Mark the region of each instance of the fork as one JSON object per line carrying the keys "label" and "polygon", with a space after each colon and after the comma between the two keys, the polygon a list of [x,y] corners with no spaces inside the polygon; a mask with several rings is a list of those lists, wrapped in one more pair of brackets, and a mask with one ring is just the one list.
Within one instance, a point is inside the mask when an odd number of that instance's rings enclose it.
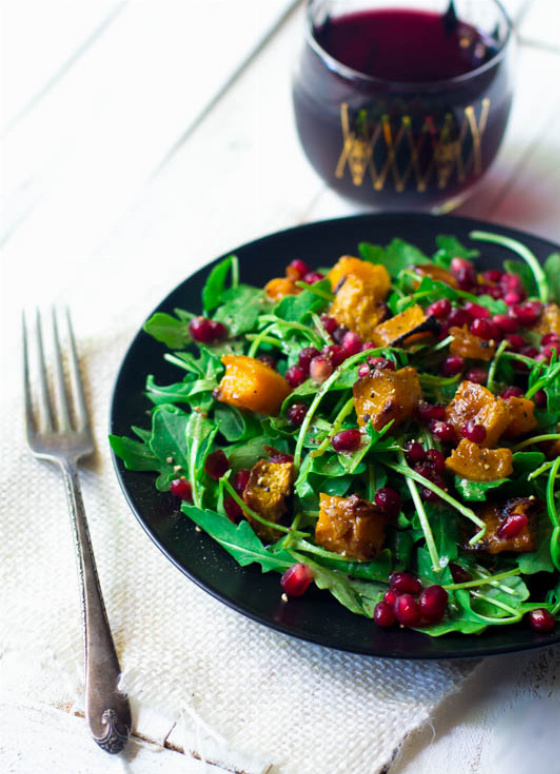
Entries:
{"label": "fork", "polygon": [[94,451],[93,437],[89,421],[72,327],[68,310],[66,314],[69,346],[67,356],[75,421],[72,416],[65,380],[56,312],[52,310],[52,326],[54,357],[53,368],[53,390],[49,390],[45,360],[40,311],[36,316],[37,386],[35,397],[37,412],[33,406],[30,374],[31,368],[26,319],[23,314],[23,348],[26,434],[28,443],[35,457],[57,464],[63,475],[67,500],[72,522],[81,590],[82,614],[85,645],[85,701],[86,717],[94,740],[104,750],[110,753],[120,753],[129,738],[131,726],[131,715],[128,697],[117,690],[120,668],[112,637],[102,596],[82,498],[77,465],[78,461]]}

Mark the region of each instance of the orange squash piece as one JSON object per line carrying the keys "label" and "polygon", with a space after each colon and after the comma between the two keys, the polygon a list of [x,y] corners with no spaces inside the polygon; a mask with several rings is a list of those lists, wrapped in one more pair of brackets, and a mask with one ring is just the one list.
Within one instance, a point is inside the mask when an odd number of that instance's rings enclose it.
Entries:
{"label": "orange squash piece", "polygon": [[272,278],[265,286],[264,290],[268,298],[274,301],[278,301],[289,295],[296,295],[300,293],[302,289],[297,287],[294,280],[288,277]]}
{"label": "orange squash piece", "polygon": [[[466,550],[486,552],[493,555],[508,551],[519,553],[531,552],[537,550],[537,534],[536,511],[541,504],[533,498],[516,498],[501,504],[497,503],[487,503],[475,512],[483,520],[486,526],[486,532],[482,538],[473,545],[465,545]],[[522,513],[528,516],[528,522],[514,538],[504,538],[499,535],[500,528],[509,515],[514,513]]]}
{"label": "orange squash piece", "polygon": [[388,271],[383,265],[371,263],[352,256],[342,256],[335,265],[329,272],[327,276],[330,281],[333,292],[337,289],[342,281],[349,276],[355,277],[363,281],[368,287],[369,294],[374,296],[376,301],[383,301],[390,289],[391,280]]}
{"label": "orange squash piece", "polygon": [[532,328],[531,330],[541,335],[542,336],[552,332],[560,336],[560,307],[555,303],[552,302],[545,305],[539,320]]}
{"label": "orange squash piece", "polygon": [[316,543],[326,549],[357,560],[366,560],[371,558],[379,552],[385,539],[386,517],[379,513],[373,504],[368,501],[362,499],[355,494],[345,498],[320,493],[320,510],[315,532],[315,539]]}
{"label": "orange squash piece", "polygon": [[386,313],[385,305],[377,299],[375,293],[370,291],[370,285],[355,275],[349,275],[337,293],[328,314],[336,319],[340,325],[344,325],[350,330],[360,335],[363,341],[371,340],[376,326]]}
{"label": "orange squash piece", "polygon": [[496,398],[486,387],[469,381],[463,381],[459,386],[452,400],[446,408],[447,419],[458,435],[468,421],[472,420],[477,424],[483,425],[486,431],[486,438],[480,445],[484,447],[493,447],[511,422],[511,416],[506,402],[500,397]]}
{"label": "orange squash piece", "polygon": [[[255,512],[273,523],[280,523],[290,509],[289,501],[292,491],[294,476],[294,466],[292,462],[277,463],[265,460],[259,460],[251,470],[248,482],[243,492],[243,501]],[[281,532],[261,523],[246,513],[247,519],[258,536],[265,541],[273,542],[281,536]]]}
{"label": "orange squash piece", "polygon": [[513,396],[505,401],[510,417],[510,421],[504,433],[504,437],[508,439],[512,439],[530,432],[537,427],[537,421],[534,415],[535,403],[531,400]]}
{"label": "orange squash piece", "polygon": [[380,430],[392,419],[397,426],[412,415],[422,398],[422,393],[416,369],[408,366],[395,372],[382,369],[376,369],[368,376],[358,379],[353,386],[354,402],[358,423],[363,428],[369,421],[376,430]]}
{"label": "orange squash piece", "polygon": [[457,475],[472,481],[485,482],[495,481],[509,476],[513,472],[512,455],[511,450],[506,448],[494,449],[483,448],[467,439],[463,439],[452,453],[446,460],[446,468]]}
{"label": "orange squash piece", "polygon": [[454,355],[458,355],[464,358],[488,361],[492,359],[495,353],[495,345],[493,341],[487,341],[480,338],[471,333],[467,328],[451,327],[448,333],[453,336],[453,340],[450,344],[450,353]]}
{"label": "orange squash piece", "polygon": [[[413,305],[404,311],[396,315],[392,318],[376,326],[371,339],[379,346],[389,346],[408,332],[413,330],[426,321],[426,317],[422,308],[418,305]],[[420,334],[420,336],[431,335],[429,334]],[[406,339],[404,343],[410,343]]]}
{"label": "orange squash piece", "polygon": [[413,267],[415,273],[422,277],[427,276],[436,281],[442,282],[455,289],[459,287],[456,279],[452,273],[444,268],[433,264],[420,264]]}
{"label": "orange squash piece", "polygon": [[290,394],[291,390],[285,379],[278,373],[260,360],[243,355],[224,355],[221,360],[227,369],[214,394],[217,400],[240,408],[267,415],[273,415],[277,414],[284,399]]}

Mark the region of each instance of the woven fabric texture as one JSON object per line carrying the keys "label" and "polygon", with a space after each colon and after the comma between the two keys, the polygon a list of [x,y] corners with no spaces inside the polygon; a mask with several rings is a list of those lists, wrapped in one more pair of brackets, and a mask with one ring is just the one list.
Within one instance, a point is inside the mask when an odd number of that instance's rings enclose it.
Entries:
{"label": "woven fabric texture", "polygon": [[[123,671],[123,684],[142,707],[154,707],[183,722],[189,749],[231,768],[255,774],[270,770],[301,774],[374,774],[384,769],[407,734],[426,721],[442,698],[457,690],[474,664],[392,661],[344,654],[293,639],[250,621],[204,593],[173,567],[147,537],[130,512],[114,475],[106,433],[110,394],[120,360],[133,333],[129,325],[121,326],[121,336],[97,337],[79,341],[98,453],[82,472],[83,491],[101,583]],[[32,458],[24,442],[21,399],[2,400],[2,476],[0,480],[1,525],[0,562],[2,583],[0,676],[3,685],[30,697],[64,707],[73,704],[83,691],[83,647],[74,552],[61,479],[55,469]]]}

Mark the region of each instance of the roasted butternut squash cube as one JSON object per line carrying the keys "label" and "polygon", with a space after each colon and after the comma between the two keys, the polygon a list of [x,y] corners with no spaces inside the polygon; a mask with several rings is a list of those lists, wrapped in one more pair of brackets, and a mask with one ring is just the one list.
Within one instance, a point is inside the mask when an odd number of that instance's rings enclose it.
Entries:
{"label": "roasted butternut squash cube", "polygon": [[493,341],[484,340],[474,335],[467,328],[451,327],[448,333],[453,336],[453,340],[450,344],[449,350],[451,354],[460,356],[466,359],[471,359],[487,361],[491,360],[495,353],[495,345]]}
{"label": "roasted butternut squash cube", "polygon": [[[519,553],[531,552],[537,550],[537,523],[536,514],[540,507],[540,503],[534,498],[516,498],[509,500],[505,503],[486,503],[477,510],[477,514],[484,522],[486,526],[486,533],[476,544],[464,546],[467,550],[480,551],[492,554],[497,554],[507,551]],[[510,514],[522,513],[528,516],[528,523],[514,538],[504,538],[499,535],[500,528]]]}
{"label": "roasted butternut squash cube", "polygon": [[466,439],[462,439],[458,446],[446,460],[447,469],[459,476],[473,481],[488,482],[506,478],[513,472],[512,454],[511,450],[506,448],[492,449],[484,448]]}
{"label": "roasted butternut squash cube", "polygon": [[378,324],[373,332],[372,340],[379,346],[389,346],[402,339],[409,331],[411,335],[410,339],[404,339],[403,343],[411,343],[413,339],[419,338],[432,334],[428,333],[414,334],[414,330],[419,326],[425,323],[427,319],[422,308],[418,305],[414,305],[382,323]]}
{"label": "roasted butternut squash cube", "polygon": [[420,264],[413,267],[415,273],[422,277],[427,276],[436,281],[442,282],[455,289],[458,288],[457,280],[451,272],[440,266],[433,264]]}
{"label": "roasted butternut squash cube", "polygon": [[510,420],[504,433],[504,437],[508,439],[512,439],[530,432],[537,427],[537,421],[534,415],[535,403],[531,400],[513,396],[505,401],[510,416]]}
{"label": "roasted butternut squash cube", "polygon": [[422,398],[422,393],[416,369],[408,366],[395,372],[382,369],[376,369],[368,376],[358,379],[353,386],[354,402],[358,423],[362,427],[370,422],[376,430],[380,430],[392,419],[397,426],[412,415]]}
{"label": "roasted butternut squash cube", "polygon": [[217,400],[240,408],[267,415],[273,415],[277,414],[283,401],[289,394],[291,390],[287,382],[280,374],[260,360],[243,355],[224,355],[221,362],[226,366],[226,371],[214,394]]}
{"label": "roasted butternut squash cube", "polygon": [[[264,518],[273,523],[280,523],[284,516],[289,512],[294,476],[294,466],[292,462],[273,462],[265,460],[259,460],[251,470],[248,482],[243,492],[243,500],[251,509]],[[247,519],[258,536],[262,539],[271,542],[280,538],[281,532],[259,522],[250,515],[246,514]]]}
{"label": "roasted butternut squash cube", "polygon": [[484,426],[486,433],[486,439],[480,445],[484,447],[493,447],[509,425],[511,419],[508,407],[502,398],[497,398],[484,386],[464,380],[459,386],[454,397],[446,409],[447,419],[458,434],[468,421]]}
{"label": "roasted butternut squash cube", "polygon": [[375,556],[380,550],[385,539],[385,528],[387,521],[386,517],[379,513],[374,505],[354,494],[346,498],[320,493],[320,510],[315,532],[315,540],[317,544],[329,550],[357,560],[366,560]]}
{"label": "roasted butternut squash cube", "polygon": [[376,325],[386,314],[385,304],[377,299],[375,292],[371,292],[370,285],[360,278],[349,274],[336,294],[335,298],[329,309],[329,315],[335,318],[339,324],[358,334],[365,341],[371,340]]}
{"label": "roasted butternut squash cube", "polygon": [[369,294],[373,296],[376,301],[383,301],[390,289],[391,280],[388,271],[383,265],[375,264],[350,256],[342,256],[327,275],[330,281],[333,291],[338,289],[342,280],[346,279],[349,275],[355,277],[363,281],[368,287]]}
{"label": "roasted butternut squash cube", "polygon": [[272,278],[265,286],[264,290],[268,298],[274,301],[278,301],[289,295],[296,295],[300,293],[301,289],[297,287],[293,279],[286,277]]}
{"label": "roasted butternut squash cube", "polygon": [[539,320],[532,328],[531,330],[541,335],[542,336],[548,333],[555,333],[560,337],[560,307],[555,303],[552,302],[545,305]]}

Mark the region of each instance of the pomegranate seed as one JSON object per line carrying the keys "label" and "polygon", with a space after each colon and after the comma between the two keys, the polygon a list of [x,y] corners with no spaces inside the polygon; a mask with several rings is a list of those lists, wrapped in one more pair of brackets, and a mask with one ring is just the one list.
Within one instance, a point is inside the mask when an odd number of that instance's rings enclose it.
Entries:
{"label": "pomegranate seed", "polygon": [[512,539],[519,535],[522,530],[528,525],[528,518],[526,514],[522,513],[513,513],[508,516],[498,529],[497,534],[500,539]]}
{"label": "pomegranate seed", "polygon": [[506,400],[512,397],[524,397],[524,391],[520,388],[516,386],[508,386],[502,391],[501,395],[502,399]]}
{"label": "pomegranate seed", "polygon": [[537,391],[533,397],[534,402],[536,407],[540,409],[546,409],[547,405],[547,396],[544,390],[542,389]]}
{"label": "pomegranate seed", "polygon": [[309,374],[309,371],[311,360],[321,354],[318,349],[312,346],[303,348],[299,353],[298,358],[298,363],[304,370],[306,374]]}
{"label": "pomegranate seed", "polygon": [[441,363],[440,370],[441,374],[446,377],[452,377],[462,372],[465,365],[464,359],[458,355],[450,355]]}
{"label": "pomegranate seed", "polygon": [[400,592],[395,589],[390,589],[385,592],[382,600],[393,607],[395,603],[399,595],[400,597]]}
{"label": "pomegranate seed", "polygon": [[374,620],[377,625],[383,627],[389,627],[395,624],[396,618],[393,607],[385,601],[378,602],[374,609]]}
{"label": "pomegranate seed", "polygon": [[552,332],[545,334],[542,338],[540,343],[542,347],[556,344],[560,343],[560,337],[556,332]]}
{"label": "pomegranate seed", "polygon": [[286,453],[280,451],[275,449],[270,449],[269,454],[269,459],[271,463],[281,464],[293,462],[293,455]]}
{"label": "pomegranate seed", "polygon": [[238,523],[244,515],[242,510],[240,506],[231,496],[227,496],[224,500],[224,508],[227,517],[230,521],[234,523]]}
{"label": "pomegranate seed", "polygon": [[525,345],[527,346],[522,347],[520,351],[521,354],[529,358],[530,358],[534,359],[539,353],[537,349],[533,346],[529,345]]}
{"label": "pomegranate seed", "polygon": [[182,500],[188,501],[192,501],[192,487],[189,481],[183,478],[179,478],[171,481],[170,484],[170,489],[171,493]]}
{"label": "pomegranate seed", "polygon": [[212,341],[221,340],[227,336],[228,330],[224,324],[218,321],[214,320],[210,320],[210,324],[212,335]]}
{"label": "pomegranate seed", "polygon": [[503,290],[498,286],[492,286],[485,290],[486,294],[495,300],[502,299],[504,294]]}
{"label": "pomegranate seed", "polygon": [[325,356],[321,355],[314,358],[313,359],[310,364],[310,376],[313,381],[318,384],[322,384],[333,372],[333,365],[331,360]]}
{"label": "pomegranate seed", "polygon": [[433,303],[427,307],[426,312],[426,316],[433,316],[437,319],[445,319],[450,313],[452,308],[450,300],[446,298],[442,298]]}
{"label": "pomegranate seed", "polygon": [[338,367],[346,358],[345,352],[339,345],[333,344],[323,348],[323,354],[327,356],[331,361],[334,368]]}
{"label": "pomegranate seed", "polygon": [[386,370],[395,371],[395,364],[393,361],[383,357],[369,357],[368,360],[369,364],[375,369],[379,369]]}
{"label": "pomegranate seed", "polygon": [[543,307],[541,301],[528,301],[522,305],[514,305],[511,311],[513,317],[517,319],[520,325],[527,327],[536,323],[541,315]]}
{"label": "pomegranate seed", "polygon": [[250,475],[250,471],[247,469],[240,469],[235,475],[233,481],[233,487],[237,494],[241,495],[247,486],[249,481]]}
{"label": "pomegranate seed", "polygon": [[430,431],[435,438],[444,443],[452,443],[455,439],[455,431],[452,425],[447,422],[435,420],[430,423],[429,427]]}
{"label": "pomegranate seed", "polygon": [[342,348],[346,356],[349,357],[356,354],[360,352],[362,347],[362,341],[359,335],[353,332],[349,331],[344,335],[342,342]]}
{"label": "pomegranate seed", "polygon": [[311,270],[309,266],[303,261],[299,259],[294,259],[288,266],[293,269],[295,274],[297,273],[299,280],[303,279]]}
{"label": "pomegranate seed", "polygon": [[545,633],[553,631],[556,623],[555,617],[546,609],[537,609],[528,613],[528,617],[529,623],[532,629],[538,632]]}
{"label": "pomegranate seed", "polygon": [[397,516],[401,510],[401,499],[399,493],[395,490],[389,487],[385,487],[379,489],[376,493],[374,499],[375,505],[385,514],[392,517]]}
{"label": "pomegranate seed", "polygon": [[517,334],[512,334],[505,337],[509,344],[512,351],[517,352],[525,345],[525,341],[521,335]]}
{"label": "pomegranate seed", "polygon": [[[201,343],[209,343],[221,336],[216,334],[216,327],[220,324],[203,317],[197,317],[189,322],[189,332],[194,341]],[[226,331],[225,326],[222,326],[224,332]]]}
{"label": "pomegranate seed", "polygon": [[205,461],[205,471],[207,475],[215,480],[219,479],[231,468],[227,457],[222,450],[216,450],[208,455]]}
{"label": "pomegranate seed", "polygon": [[512,307],[521,303],[524,299],[524,294],[516,291],[508,291],[504,296],[504,301],[508,306]]}
{"label": "pomegranate seed", "polygon": [[314,271],[309,271],[303,278],[303,282],[309,284],[313,284],[322,280],[324,277],[320,272]]}
{"label": "pomegranate seed", "polygon": [[369,364],[367,363],[362,363],[359,367],[357,372],[359,377],[361,378],[369,376],[371,373],[371,369]]}
{"label": "pomegranate seed", "polygon": [[503,314],[498,314],[493,317],[493,322],[499,329],[505,333],[515,333],[518,329],[519,325],[517,319],[509,315]]}
{"label": "pomegranate seed", "polygon": [[523,284],[519,275],[516,274],[504,273],[500,281],[501,286],[507,291],[523,292],[524,290]]}
{"label": "pomegranate seed", "polygon": [[475,288],[477,283],[476,273],[472,266],[470,270],[463,269],[459,270],[455,275],[459,289],[465,291],[469,291]]}
{"label": "pomegranate seed", "polygon": [[416,411],[417,416],[419,421],[424,424],[429,424],[429,422],[436,420],[442,421],[446,419],[446,412],[445,407],[436,404],[432,405],[425,403],[420,403]]}
{"label": "pomegranate seed", "polygon": [[426,451],[421,443],[413,440],[408,442],[405,446],[406,458],[409,463],[413,465],[426,459]]}
{"label": "pomegranate seed", "polygon": [[429,449],[427,452],[427,458],[432,465],[433,465],[434,469],[439,475],[443,475],[446,469],[445,462],[445,456],[440,450],[434,449]]}
{"label": "pomegranate seed", "polygon": [[407,572],[394,572],[389,576],[390,589],[402,593],[417,595],[422,591],[422,585],[418,578]]}
{"label": "pomegranate seed", "polygon": [[294,365],[287,369],[285,374],[285,378],[288,383],[292,388],[296,388],[302,384],[306,380],[307,376],[304,369],[298,365]]}
{"label": "pomegranate seed", "polygon": [[338,325],[338,324],[335,318],[326,315],[322,315],[320,318],[322,324],[325,330],[331,337],[334,332]]}
{"label": "pomegranate seed", "polygon": [[366,351],[368,350],[377,348],[378,344],[377,346],[374,342],[369,341],[362,344],[362,351]]}
{"label": "pomegranate seed", "polygon": [[332,448],[338,453],[352,452],[357,450],[361,446],[362,436],[357,428],[352,429],[343,430],[332,437]]}
{"label": "pomegranate seed", "polygon": [[475,423],[474,420],[469,420],[461,429],[461,435],[474,443],[478,444],[483,443],[486,438],[486,428],[481,424]]}
{"label": "pomegranate seed", "polygon": [[260,361],[264,363],[270,368],[274,370],[276,370],[277,363],[276,361],[272,356],[264,354],[265,355],[260,355],[256,358]]}
{"label": "pomegranate seed", "polygon": [[421,617],[421,611],[419,606],[414,597],[409,594],[403,594],[396,600],[394,608],[395,615],[397,619],[402,625],[411,627],[416,626],[420,623]]}
{"label": "pomegranate seed", "polygon": [[451,272],[454,274],[461,270],[473,270],[474,268],[472,264],[467,260],[463,258],[459,257],[454,257],[451,262],[450,267]]}
{"label": "pomegranate seed", "polygon": [[312,577],[311,569],[305,563],[297,563],[286,570],[283,574],[280,580],[280,584],[285,593],[293,597],[298,597],[303,595],[311,583]]}
{"label": "pomegranate seed", "polygon": [[288,423],[294,427],[300,427],[304,420],[307,413],[308,408],[306,404],[302,402],[296,402],[289,407],[287,414]]}
{"label": "pomegranate seed", "polygon": [[555,354],[558,354],[560,350],[560,346],[557,342],[553,344],[549,344],[542,348],[540,355],[545,362],[549,362]]}
{"label": "pomegranate seed", "polygon": [[434,623],[434,619],[441,619],[445,611],[448,600],[448,592],[440,585],[433,585],[424,589],[421,593],[418,601],[421,613],[429,617]]}
{"label": "pomegranate seed", "polygon": [[501,280],[504,275],[500,270],[494,269],[483,272],[482,276],[484,280],[488,282],[497,283]]}
{"label": "pomegranate seed", "polygon": [[464,306],[465,309],[469,315],[473,320],[480,319],[489,319],[491,315],[490,311],[485,307],[476,303],[468,301]]}
{"label": "pomegranate seed", "polygon": [[459,565],[454,563],[450,563],[449,567],[454,583],[459,584],[468,582],[472,579],[471,575],[466,569]]}
{"label": "pomegranate seed", "polygon": [[463,308],[457,308],[452,310],[449,316],[448,321],[450,327],[462,327],[469,324],[471,320],[470,316]]}
{"label": "pomegranate seed", "polygon": [[438,337],[438,341],[442,341],[443,340],[448,336],[450,327],[448,321],[440,321],[440,331]]}
{"label": "pomegranate seed", "polygon": [[488,376],[488,372],[484,369],[480,367],[473,367],[466,372],[465,379],[468,381],[481,385],[485,385],[487,381]]}
{"label": "pomegranate seed", "polygon": [[332,335],[333,339],[337,344],[341,344],[345,335],[349,332],[349,328],[343,325],[339,325],[335,330]]}
{"label": "pomegranate seed", "polygon": [[473,320],[470,327],[471,333],[482,339],[486,340],[499,339],[499,328],[489,320],[478,318]]}

